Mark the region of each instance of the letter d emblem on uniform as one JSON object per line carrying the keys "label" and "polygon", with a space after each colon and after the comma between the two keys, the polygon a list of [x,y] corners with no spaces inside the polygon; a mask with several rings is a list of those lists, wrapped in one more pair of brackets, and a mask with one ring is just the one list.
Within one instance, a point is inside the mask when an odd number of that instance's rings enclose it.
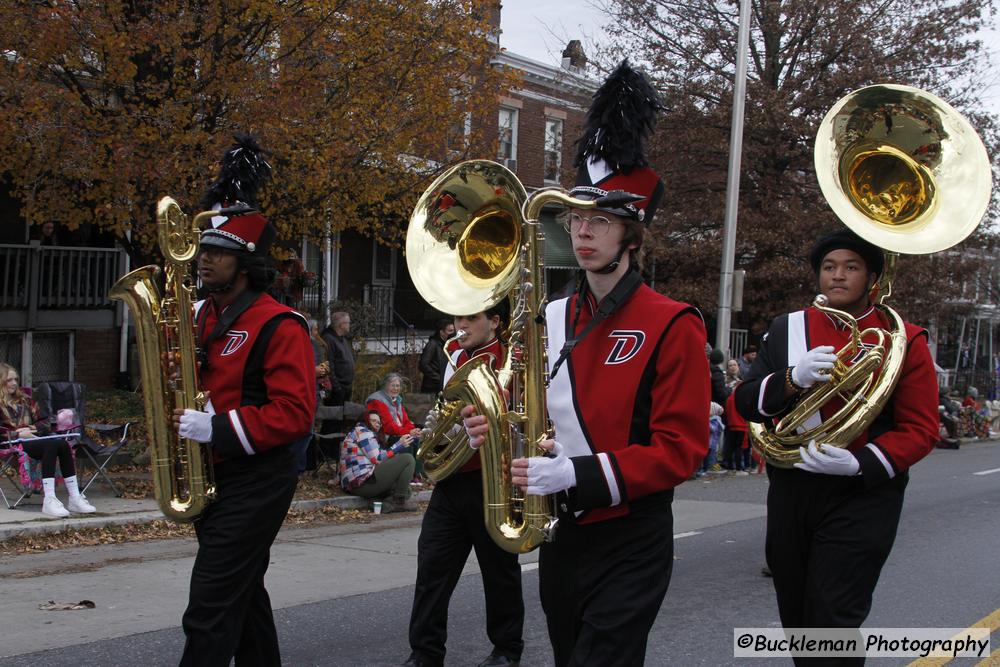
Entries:
{"label": "letter d emblem on uniform", "polygon": [[248,340],[249,336],[248,331],[240,331],[232,330],[226,333],[228,339],[221,353],[221,356],[228,356],[234,353]]}
{"label": "letter d emblem on uniform", "polygon": [[609,338],[616,339],[614,346],[605,363],[607,365],[625,363],[634,357],[638,352],[643,344],[645,337],[644,332],[636,330],[616,330],[609,333]]}

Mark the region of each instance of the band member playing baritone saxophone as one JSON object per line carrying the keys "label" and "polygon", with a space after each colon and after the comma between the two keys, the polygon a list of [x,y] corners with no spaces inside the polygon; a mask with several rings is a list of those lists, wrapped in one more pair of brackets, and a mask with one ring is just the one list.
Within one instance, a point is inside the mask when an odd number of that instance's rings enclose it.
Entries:
{"label": "band member playing baritone saxophone", "polygon": [[[482,576],[486,605],[486,630],[494,648],[479,666],[518,665],[523,647],[522,634],[524,615],[520,568],[517,556],[502,549],[489,536],[484,521],[483,490],[480,458],[478,452],[464,467],[436,485],[424,516],[418,544],[418,568],[409,631],[412,653],[405,665],[414,667],[442,665],[444,661],[449,601],[470,553],[474,547]],[[507,301],[484,312],[455,318],[455,327],[467,333],[459,342],[459,349],[449,351],[457,367],[475,357],[489,354],[491,366],[496,369],[505,358],[504,346],[497,334],[506,327],[508,315]],[[444,384],[450,379],[454,371],[449,364],[445,369]]]}
{"label": "band member playing baritone saxophone", "polygon": [[[218,496],[195,522],[199,546],[192,572],[189,603],[182,619],[187,639],[180,665],[226,666],[234,656],[237,664],[281,665],[279,647],[268,595],[263,583],[272,544],[288,510],[297,482],[297,470],[290,444],[311,431],[316,399],[313,354],[306,323],[301,316],[264,293],[276,274],[266,257],[276,231],[259,212],[245,207],[235,214],[213,218],[213,227],[202,233],[197,261],[199,278],[209,297],[196,306],[197,338],[202,355],[199,379],[211,398],[206,411],[178,410],[175,419],[180,435],[212,446]],[[248,153],[254,146],[245,139],[227,153],[222,179],[234,160],[255,160]],[[245,202],[247,193],[230,189],[219,199],[228,206]],[[249,177],[235,182],[235,187],[248,187]]]}
{"label": "band member playing baritone saxophone", "polygon": [[[910,467],[930,452],[938,438],[937,379],[924,330],[906,322],[907,347],[904,367],[888,408],[846,449],[814,442],[800,449],[802,460],[793,470],[768,465],[766,557],[773,578],[781,621],[785,628],[823,627],[858,628],[870,612],[873,590],[894,542]],[[758,422],[782,418],[806,389],[831,379],[828,372],[836,358],[834,352],[849,342],[850,330],[841,322],[812,307],[776,318],[766,334],[746,380],[736,389],[737,410],[748,420]],[[829,306],[856,317],[860,330],[871,327],[890,328],[886,317],[872,306],[869,295],[883,270],[883,252],[847,229],[819,239],[809,258]],[[821,418],[827,418],[844,405],[833,400],[821,409]],[[829,660],[823,664],[864,664],[864,657]]]}
{"label": "band member playing baritone saxophone", "polygon": [[[540,596],[557,665],[642,665],[647,638],[667,590],[672,568],[672,489],[690,477],[707,453],[710,393],[705,330],[700,314],[692,307],[660,295],[642,283],[636,256],[662,193],[663,183],[641,155],[644,136],[631,136],[631,131],[651,129],[658,102],[646,78],[623,63],[595,95],[577,160],[580,170],[572,196],[593,201],[619,189],[643,197],[636,203],[614,208],[570,209],[566,222],[576,258],[586,273],[575,296],[548,304],[546,321],[551,382],[547,391],[547,405],[556,437],[542,444],[553,456],[514,460],[512,481],[530,494],[556,494],[559,523],[552,542],[541,545],[539,575]],[[486,418],[478,416],[465,419],[474,447],[482,444]],[[600,124],[600,118],[627,118],[626,128]],[[628,109],[646,108],[643,118],[631,118]]]}

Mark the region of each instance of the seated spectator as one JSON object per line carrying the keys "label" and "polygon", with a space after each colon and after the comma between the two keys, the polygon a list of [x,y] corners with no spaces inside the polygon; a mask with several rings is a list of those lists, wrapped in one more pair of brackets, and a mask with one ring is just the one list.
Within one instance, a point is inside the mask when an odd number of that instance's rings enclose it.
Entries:
{"label": "seated spectator", "polygon": [[[365,407],[369,410],[377,411],[381,419],[383,431],[387,437],[387,443],[393,444],[404,435],[410,435],[411,453],[415,458],[421,430],[415,426],[409,417],[403,405],[402,391],[402,376],[398,373],[388,373],[383,382],[383,389],[372,393],[367,399]],[[422,468],[418,461],[417,474],[421,474]],[[420,481],[418,477],[413,481]]]}
{"label": "seated spectator", "polygon": [[940,421],[948,437],[953,439],[958,437],[958,430],[959,426],[958,422],[960,407],[957,402],[951,399],[948,395],[946,389],[940,387],[939,392],[939,403]]}
{"label": "seated spectator", "polygon": [[339,469],[340,483],[346,493],[372,500],[392,496],[392,500],[383,500],[382,513],[417,510],[417,504],[411,497],[410,481],[414,473],[415,459],[406,450],[413,438],[408,434],[399,438],[397,442],[387,449],[383,448],[379,438],[382,420],[377,411],[371,410],[366,413],[363,418],[348,434],[342,442]]}
{"label": "seated spectator", "polygon": [[[40,416],[37,403],[21,388],[18,371],[6,364],[0,364],[0,375],[4,380],[0,398],[0,435],[8,440],[24,439],[18,446],[31,458],[42,462],[43,514],[52,518],[61,518],[73,513],[92,513],[96,510],[79,491],[73,454],[66,439],[48,439],[30,442],[35,438],[48,434],[49,428],[46,420]],[[57,459],[69,495],[68,510],[55,495],[55,468]]]}
{"label": "seated spectator", "polygon": [[969,386],[965,397],[962,403],[962,407],[967,407],[976,408],[978,401],[978,392],[977,388],[973,386]]}
{"label": "seated spectator", "polygon": [[959,418],[959,431],[961,436],[988,439],[990,435],[990,418],[978,399],[978,390],[974,387],[970,386],[962,403]]}

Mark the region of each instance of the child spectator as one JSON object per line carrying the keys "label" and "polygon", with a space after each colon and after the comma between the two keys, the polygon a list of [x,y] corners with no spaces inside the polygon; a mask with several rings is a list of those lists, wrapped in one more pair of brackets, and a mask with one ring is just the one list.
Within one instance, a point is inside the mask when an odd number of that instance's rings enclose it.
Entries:
{"label": "child spectator", "polygon": [[701,468],[694,476],[699,477],[707,472],[721,472],[721,467],[718,463],[718,449],[725,427],[722,418],[724,410],[721,405],[713,401],[710,406],[709,431],[709,450],[702,464]]}
{"label": "child spectator", "polygon": [[725,411],[725,417],[726,429],[724,439],[722,458],[722,467],[734,471],[743,471],[746,467],[743,463],[742,447],[747,443],[748,427],[747,423],[737,411],[735,405],[735,385],[727,400]]}

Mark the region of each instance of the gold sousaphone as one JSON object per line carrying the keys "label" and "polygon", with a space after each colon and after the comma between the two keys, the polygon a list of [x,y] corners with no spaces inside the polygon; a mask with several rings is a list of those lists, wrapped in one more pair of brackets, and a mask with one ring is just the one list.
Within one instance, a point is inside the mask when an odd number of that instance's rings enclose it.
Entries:
{"label": "gold sousaphone", "polygon": [[[859,330],[856,320],[846,312],[825,307],[826,299],[820,294],[813,305],[845,323],[852,331],[851,341],[839,351],[829,382],[821,383],[804,393],[796,406],[775,424],[749,424],[752,446],[772,465],[788,468],[800,460],[799,447],[812,441],[845,448],[867,429],[885,407],[896,386],[905,360],[907,341],[902,318],[884,302],[890,295],[897,254],[924,254],[942,251],[964,240],[981,223],[991,196],[991,168],[984,144],[967,120],[942,99],[924,91],[907,86],[882,84],[859,89],[838,101],[822,121],[817,135],[814,158],[819,185],[831,208],[845,225],[860,236],[886,251],[886,267],[880,282],[878,308],[889,320],[891,328]],[[835,396],[845,404],[820,424],[814,417]]]}

